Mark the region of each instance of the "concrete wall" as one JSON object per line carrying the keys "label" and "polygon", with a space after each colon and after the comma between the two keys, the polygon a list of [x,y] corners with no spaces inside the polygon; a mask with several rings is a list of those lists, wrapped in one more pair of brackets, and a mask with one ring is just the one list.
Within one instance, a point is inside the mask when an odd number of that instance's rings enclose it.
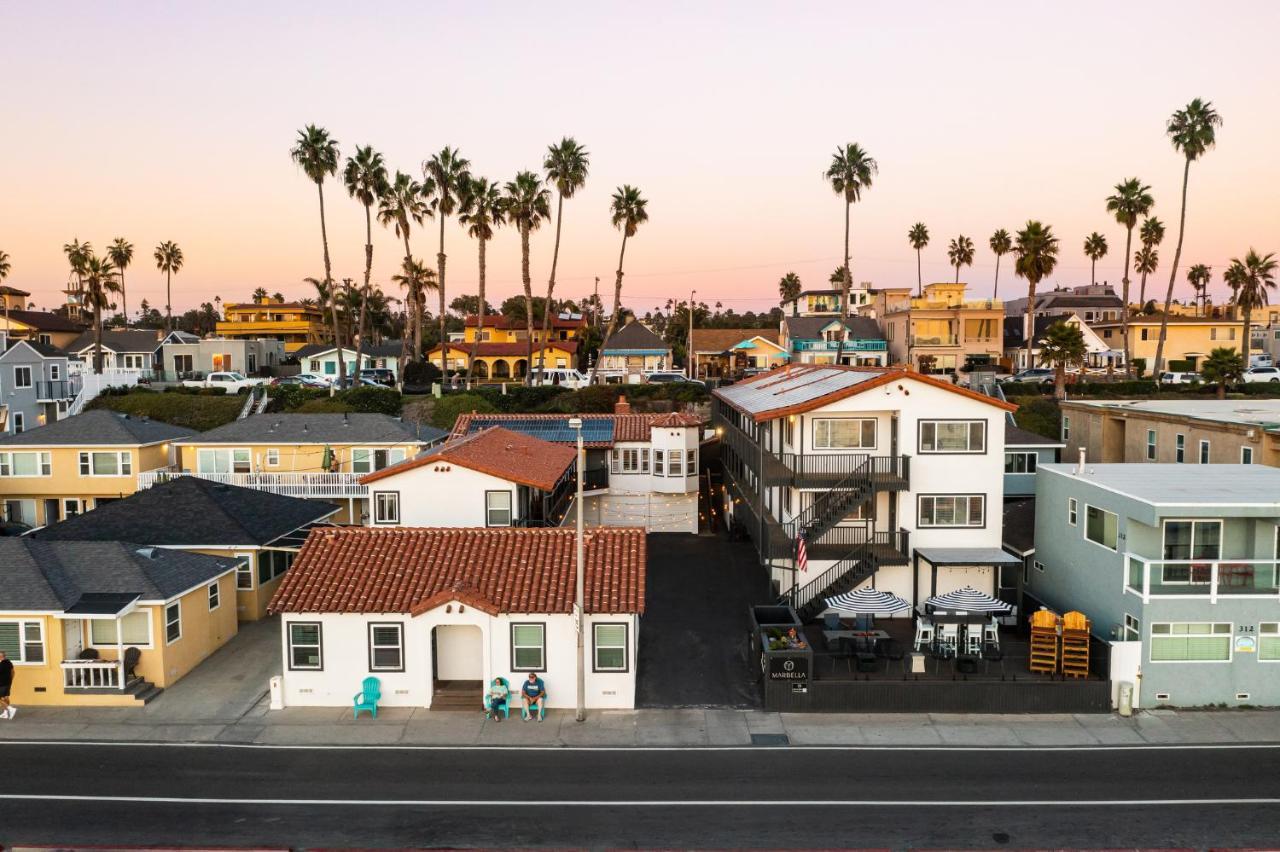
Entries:
{"label": "concrete wall", "polygon": [[1266,434],[1259,428],[1221,424],[1137,411],[1121,412],[1088,406],[1074,406],[1067,404],[1062,411],[1070,426],[1064,458],[1072,461],[1082,446],[1086,449],[1089,460],[1099,463],[1147,462],[1147,431],[1156,430],[1156,463],[1177,463],[1177,434],[1185,435],[1184,464],[1199,463],[1199,443],[1209,441],[1209,464],[1236,464],[1241,462],[1241,448],[1248,447],[1253,451],[1253,463],[1280,467],[1280,436]]}

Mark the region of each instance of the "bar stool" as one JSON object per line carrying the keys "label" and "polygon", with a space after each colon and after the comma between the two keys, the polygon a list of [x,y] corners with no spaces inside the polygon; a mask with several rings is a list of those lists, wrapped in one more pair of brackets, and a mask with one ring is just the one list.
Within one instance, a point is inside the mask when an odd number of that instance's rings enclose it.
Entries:
{"label": "bar stool", "polygon": [[970,624],[966,625],[965,638],[966,653],[970,655],[981,655],[984,625],[980,624]]}
{"label": "bar stool", "polygon": [[983,642],[998,648],[999,646],[998,627],[998,623],[995,617],[992,617],[988,623],[983,628]]}
{"label": "bar stool", "polygon": [[934,625],[930,622],[923,619],[918,619],[916,623],[916,631],[914,643],[914,650],[919,651],[923,647],[927,647],[933,643],[936,635]]}

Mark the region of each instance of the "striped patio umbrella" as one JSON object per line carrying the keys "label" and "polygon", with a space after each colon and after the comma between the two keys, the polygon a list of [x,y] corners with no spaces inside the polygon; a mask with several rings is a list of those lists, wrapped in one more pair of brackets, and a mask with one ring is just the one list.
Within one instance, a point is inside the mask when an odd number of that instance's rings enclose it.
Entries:
{"label": "striped patio umbrella", "polygon": [[892,593],[880,591],[869,587],[862,587],[851,592],[835,595],[825,600],[827,606],[845,616],[868,615],[887,615],[911,608],[908,602]]}
{"label": "striped patio umbrella", "polygon": [[972,612],[1009,612],[1013,607],[1008,603],[1001,601],[971,587],[967,586],[958,590],[948,593],[931,597],[926,600],[926,604],[939,609]]}

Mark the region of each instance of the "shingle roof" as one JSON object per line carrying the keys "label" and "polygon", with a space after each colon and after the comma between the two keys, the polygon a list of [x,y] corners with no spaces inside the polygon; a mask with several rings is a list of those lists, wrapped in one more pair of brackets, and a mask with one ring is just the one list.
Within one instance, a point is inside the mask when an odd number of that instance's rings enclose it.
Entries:
{"label": "shingle roof", "polygon": [[693,333],[693,348],[695,352],[724,352],[742,342],[756,337],[760,337],[774,344],[779,343],[779,331],[775,328],[739,329],[728,329],[710,328],[704,329],[694,328]]}
{"label": "shingle roof", "polygon": [[0,445],[15,446],[133,446],[180,440],[198,434],[193,430],[157,421],[103,409],[91,409],[80,414],[17,434],[0,436]]}
{"label": "shingle roof", "polygon": [[1060,447],[1065,446],[1064,442],[1054,439],[1011,425],[1006,425],[1005,438],[1005,447],[1018,446],[1039,446]]}
{"label": "shingle roof", "polygon": [[[584,429],[584,433],[597,435],[594,440],[584,437],[584,447],[594,449],[611,447],[620,442],[645,442],[650,440],[650,431],[656,420],[670,415],[646,413],[620,414],[493,413],[466,413],[456,419],[451,438],[456,439],[492,426],[501,426],[506,429],[532,435],[554,443],[576,443],[576,434],[568,425],[569,418],[578,417],[587,422],[603,424],[595,429]],[[696,425],[702,421],[692,415],[680,415],[696,421],[685,425]]]}
{"label": "shingle roof", "polygon": [[19,289],[9,285],[0,285],[0,295],[7,295],[30,296],[30,292]]}
{"label": "shingle roof", "polygon": [[430,441],[431,437],[420,437],[414,425],[384,414],[364,413],[262,413],[226,424],[180,442],[186,445],[221,444],[337,444],[370,443],[393,445]]}
{"label": "shingle roof", "polygon": [[[362,356],[377,357],[384,357],[399,356],[402,350],[402,344],[400,340],[394,341],[385,341],[379,344],[369,344],[363,347],[361,351]],[[307,344],[292,353],[292,357],[299,360],[321,354],[335,352],[337,348],[331,344]],[[344,346],[344,350],[354,356],[356,351],[354,347]]]}
{"label": "shingle roof", "polygon": [[[501,357],[528,356],[528,343],[523,341],[514,342],[481,342],[477,345],[469,342],[449,343],[450,351],[470,352],[474,346],[477,356]],[[575,340],[553,341],[545,344],[539,343],[534,345],[533,350],[534,355],[543,350],[556,348],[571,353],[577,353],[579,341]],[[438,344],[428,351],[437,353],[442,347]]]}
{"label": "shingle roof", "polygon": [[21,350],[23,346],[29,347],[38,355],[44,358],[67,358],[67,353],[55,346],[35,340],[17,339],[10,339],[8,348],[4,352],[4,356],[19,349],[18,356],[22,355]]}
{"label": "shingle roof", "polygon": [[670,348],[665,342],[652,331],[636,320],[620,328],[603,344],[602,351],[634,349],[667,352]]}
{"label": "shingle roof", "polygon": [[[490,613],[571,613],[575,592],[575,535],[573,530],[508,528],[399,528],[333,527],[314,530],[268,606],[271,613],[420,613],[448,599],[459,599]],[[585,534],[585,611],[592,613],[643,613],[645,597],[646,549],[645,531],[637,528],[594,529]]]}
{"label": "shingle roof", "polygon": [[43,541],[25,537],[0,538],[0,564],[5,565],[5,582],[0,584],[0,612],[62,611],[73,607],[84,595],[119,593],[138,595],[144,600],[166,600],[234,569],[236,563],[232,559],[158,548],[152,549],[118,541]]}
{"label": "shingle roof", "polygon": [[[833,323],[839,323],[839,318],[830,316],[788,316],[783,318],[787,328],[789,337],[793,339],[816,339],[820,337],[822,329]],[[845,325],[853,339],[868,340],[884,340],[884,335],[876,321],[870,317],[850,316],[846,321]]]}
{"label": "shingle roof", "polygon": [[1022,554],[1034,549],[1035,545],[1035,527],[1036,499],[1032,497],[1028,499],[1008,501],[1004,504],[1002,543],[1008,548]]}
{"label": "shingle roof", "polygon": [[549,492],[576,461],[576,450],[562,444],[552,443],[500,427],[490,427],[462,438],[450,441],[443,446],[365,476],[360,481],[367,484],[436,462],[453,464]]}
{"label": "shingle roof", "polygon": [[[154,352],[161,344],[155,332],[150,330],[104,330],[102,337],[102,347],[117,353],[143,353]],[[77,353],[94,346],[94,336],[92,331],[86,330],[66,347],[68,352]]]}
{"label": "shingle roof", "polygon": [[147,545],[188,546],[262,546],[307,525],[319,522],[338,511],[338,506],[327,502],[283,496],[256,489],[221,484],[195,476],[177,476],[170,480],[29,534],[42,540],[119,540],[140,542]]}
{"label": "shingle roof", "polygon": [[52,312],[24,310],[10,310],[8,314],[9,319],[42,331],[57,332],[78,332],[83,330],[84,325],[75,322],[62,315]]}

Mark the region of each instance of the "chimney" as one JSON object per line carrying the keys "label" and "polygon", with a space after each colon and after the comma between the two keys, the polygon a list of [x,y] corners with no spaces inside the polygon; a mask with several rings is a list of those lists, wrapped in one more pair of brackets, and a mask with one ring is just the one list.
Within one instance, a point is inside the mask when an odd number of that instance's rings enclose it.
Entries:
{"label": "chimney", "polygon": [[1086,463],[1086,448],[1082,446],[1079,450],[1078,463],[1073,474],[1079,476],[1084,474]]}
{"label": "chimney", "polygon": [[629,402],[626,398],[624,394],[620,393],[614,408],[614,413],[618,415],[631,414],[631,407]]}

